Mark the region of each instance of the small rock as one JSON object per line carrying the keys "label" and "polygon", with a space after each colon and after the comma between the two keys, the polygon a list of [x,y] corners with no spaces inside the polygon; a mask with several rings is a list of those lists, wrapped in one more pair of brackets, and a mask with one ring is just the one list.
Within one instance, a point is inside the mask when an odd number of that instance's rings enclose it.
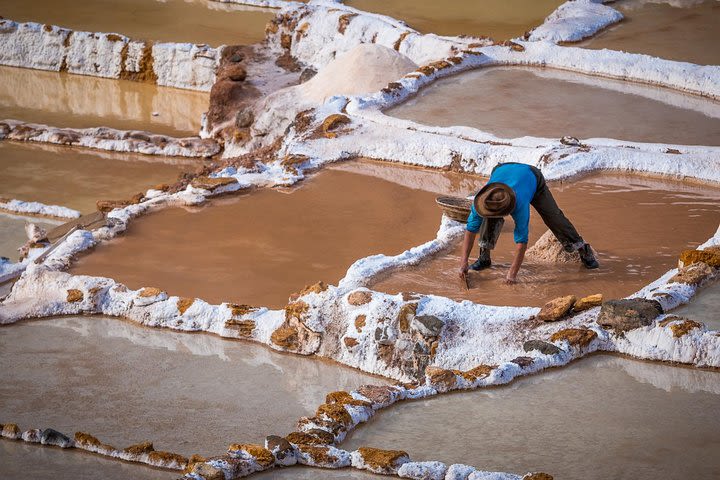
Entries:
{"label": "small rock", "polygon": [[69,289],[68,291],[67,289],[67,294],[66,301],[69,303],[75,303],[80,302],[83,300],[84,296],[83,292],[81,290],[75,289]]}
{"label": "small rock", "polygon": [[359,333],[361,333],[363,328],[366,324],[366,315],[358,315],[355,319],[354,323],[357,331]]}
{"label": "small rock", "polygon": [[19,428],[16,424],[9,423],[7,424],[3,424],[0,433],[2,437],[14,440],[21,437],[21,432]]}
{"label": "small rock", "polygon": [[364,290],[358,290],[360,291],[355,291],[349,294],[347,300],[350,305],[355,306],[360,306],[369,303],[372,299],[372,292]]}
{"label": "small rock", "polygon": [[205,480],[225,480],[225,475],[223,470],[208,463],[200,462],[193,465],[190,472],[191,473]]}
{"label": "small rock", "polygon": [[468,465],[462,464],[454,464],[449,466],[445,476],[445,480],[467,480],[470,475],[476,471],[476,468]]}
{"label": "small rock", "polygon": [[154,117],[158,117],[160,114],[159,112],[155,111],[154,111],[150,114]]}
{"label": "small rock", "polygon": [[276,345],[286,349],[297,349],[299,337],[299,333],[297,329],[293,327],[280,327],[271,334],[271,342]]}
{"label": "small rock", "polygon": [[650,300],[638,298],[631,299],[611,300],[602,304],[599,316],[596,323],[606,329],[613,329],[616,333],[623,332],[644,326],[650,325],[656,317],[663,313],[663,309],[660,303],[656,300]]}
{"label": "small rock", "polygon": [[568,296],[556,298],[545,304],[542,308],[538,315],[539,319],[546,322],[558,321],[568,313],[577,300],[575,296],[571,295]]}
{"label": "small rock", "polygon": [[297,461],[294,448],[289,441],[282,437],[272,435],[265,438],[265,448],[271,451],[277,462],[279,465],[286,466],[294,465]]}
{"label": "small rock", "polygon": [[349,452],[330,446],[297,445],[298,457],[298,463],[305,465],[324,468],[343,468],[349,466],[351,461]]}
{"label": "small rock", "polygon": [[511,360],[511,362],[516,364],[522,368],[526,368],[532,365],[532,364],[534,360],[532,357],[524,356],[520,356]]}
{"label": "small rock", "polygon": [[263,470],[273,466],[275,462],[275,458],[272,452],[263,446],[254,444],[231,444],[228,449],[228,455],[248,460],[254,461]]}
{"label": "small rock", "polygon": [[400,393],[398,389],[389,386],[367,385],[362,385],[356,392],[369,400],[375,408],[380,408],[385,407],[393,403],[399,399]]}
{"label": "small rock", "polygon": [[432,366],[429,366],[425,369],[425,373],[428,384],[440,392],[445,392],[454,388],[457,383],[457,379],[455,373],[451,370],[441,368]]}
{"label": "small rock", "polygon": [[428,461],[424,462],[412,462],[404,463],[398,470],[398,476],[402,478],[408,478],[416,480],[444,480],[448,468],[444,463],[436,461]]}
{"label": "small rock", "polygon": [[156,287],[144,287],[137,296],[144,298],[150,298],[158,296],[162,294],[163,292],[162,290]]}
{"label": "small rock", "polygon": [[232,177],[213,177],[202,176],[194,178],[191,182],[191,187],[212,191],[218,188],[239,183],[236,179]]}
{"label": "small rock", "polygon": [[238,53],[235,53],[229,57],[229,61],[233,63],[238,63],[244,60],[244,56],[242,53],[236,52]]}
{"label": "small rock", "polygon": [[42,430],[38,429],[31,429],[22,433],[21,437],[23,441],[30,443],[40,443],[42,435]]}
{"label": "small rock", "polygon": [[342,340],[347,348],[350,349],[358,345],[358,343],[357,339],[350,337],[346,337]]}
{"label": "small rock", "polygon": [[310,67],[308,67],[303,70],[300,75],[299,81],[301,84],[306,82],[312,78],[317,74],[316,70]]}
{"label": "small rock", "polygon": [[145,441],[137,444],[132,445],[128,447],[123,450],[124,452],[134,456],[138,456],[152,452],[154,449],[153,443],[149,441]]}
{"label": "small rock", "polygon": [[679,267],[686,267],[695,263],[702,262],[714,268],[720,268],[720,249],[717,249],[710,247],[703,250],[686,250],[681,253],[679,261]]}
{"label": "small rock", "polygon": [[559,331],[552,335],[550,339],[553,342],[565,340],[572,346],[576,346],[582,348],[587,346],[597,337],[597,333],[593,330],[577,328],[568,328]]}
{"label": "small rock", "polygon": [[535,472],[533,473],[527,473],[527,474],[523,476],[522,480],[554,480],[553,476],[549,474],[541,472]]}
{"label": "small rock", "polygon": [[603,296],[602,294],[596,294],[587,296],[580,299],[575,303],[573,307],[573,311],[578,312],[584,311],[601,305],[602,304]]}
{"label": "small rock", "polygon": [[707,264],[703,262],[697,262],[681,268],[679,269],[677,274],[672,277],[669,281],[669,283],[682,283],[695,286],[701,285],[703,283],[712,276],[714,275],[715,270]]}
{"label": "small rock", "polygon": [[444,325],[443,321],[436,317],[431,315],[420,315],[414,317],[411,322],[412,327],[426,337],[434,337],[439,336]]}
{"label": "small rock", "polygon": [[46,429],[42,431],[41,440],[40,444],[46,445],[50,445],[57,446],[61,448],[69,448],[73,446],[73,441],[69,438],[63,434],[53,429]]}
{"label": "small rock", "polygon": [[669,326],[673,333],[673,337],[678,338],[687,334],[694,329],[703,329],[703,324],[686,318],[675,316],[671,316],[659,322],[658,325],[661,327]]}
{"label": "small rock", "polygon": [[555,345],[551,343],[540,340],[535,339],[524,342],[523,347],[524,351],[529,352],[535,350],[540,352],[545,355],[554,355],[561,352],[561,349]]}
{"label": "small rock", "polygon": [[368,470],[374,473],[386,475],[397,475],[398,469],[404,464],[410,461],[408,454],[404,451],[394,450],[385,450],[366,447],[362,447],[357,450],[352,452],[351,456],[352,462],[352,466],[356,468]]}

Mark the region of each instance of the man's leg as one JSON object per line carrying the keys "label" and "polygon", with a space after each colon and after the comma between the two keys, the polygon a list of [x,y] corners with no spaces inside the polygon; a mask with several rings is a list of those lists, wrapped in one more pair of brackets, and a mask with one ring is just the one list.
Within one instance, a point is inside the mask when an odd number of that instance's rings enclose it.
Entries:
{"label": "man's leg", "polygon": [[491,260],[490,251],[494,249],[504,224],[504,218],[483,218],[479,233],[479,239],[478,243],[480,248],[479,256],[477,261],[470,265],[469,269],[478,270],[482,270],[491,266]]}
{"label": "man's leg", "polygon": [[599,265],[596,260],[589,245],[583,239],[570,221],[564,214],[557,204],[544,179],[541,172],[537,169],[533,169],[538,179],[538,184],[536,192],[531,202],[531,204],[540,215],[544,223],[552,232],[567,252],[579,251],[584,265],[588,268],[597,268]]}

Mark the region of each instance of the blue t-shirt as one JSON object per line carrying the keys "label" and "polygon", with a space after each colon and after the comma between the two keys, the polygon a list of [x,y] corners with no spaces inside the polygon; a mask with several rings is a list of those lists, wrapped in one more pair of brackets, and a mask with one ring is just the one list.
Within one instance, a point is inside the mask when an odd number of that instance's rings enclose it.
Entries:
{"label": "blue t-shirt", "polygon": [[[511,163],[512,164],[502,164],[493,171],[488,183],[498,182],[507,185],[514,191],[516,198],[515,208],[511,214],[515,224],[514,233],[514,239],[516,243],[528,243],[530,208],[530,203],[537,189],[537,178],[528,165]],[[477,212],[473,204],[467,222],[466,230],[475,233],[479,231],[483,219]]]}

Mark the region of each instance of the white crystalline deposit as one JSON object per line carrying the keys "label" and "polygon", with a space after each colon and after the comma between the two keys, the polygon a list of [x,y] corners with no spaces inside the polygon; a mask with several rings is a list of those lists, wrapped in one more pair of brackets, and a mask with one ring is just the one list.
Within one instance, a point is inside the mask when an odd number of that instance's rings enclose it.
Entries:
{"label": "white crystalline deposit", "polygon": [[212,0],[210,1],[227,4],[244,5],[260,7],[278,9],[286,7],[290,4],[298,3],[288,0]]}
{"label": "white crystalline deposit", "polygon": [[547,18],[543,24],[532,31],[528,40],[533,41],[549,41],[554,43],[563,42],[575,42],[591,36],[606,27],[622,20],[623,16],[620,12],[609,6],[603,5],[602,0],[571,0],[561,5]]}
{"label": "white crystalline deposit", "polygon": [[155,76],[158,85],[194,90],[209,91],[214,82],[222,47],[216,48],[185,43],[160,43],[152,45],[151,58],[145,60],[152,60],[152,72],[143,72],[143,58],[150,45],[143,42],[131,41],[128,37],[114,33],[102,33],[74,31],[60,27],[29,22],[19,23],[8,20],[0,20],[0,64],[30,68],[59,71],[64,69],[71,73],[110,78],[132,77],[132,74],[144,74],[145,80]]}
{"label": "white crystalline deposit", "polygon": [[444,463],[436,461],[428,461],[424,462],[409,462],[401,465],[398,471],[398,476],[402,478],[408,478],[416,480],[444,480],[448,468]]}
{"label": "white crystalline deposit", "polygon": [[0,64],[14,66],[59,71],[63,63],[66,53],[66,41],[72,31],[54,26],[48,26],[37,23],[20,23],[7,19],[0,19]]}
{"label": "white crystalline deposit", "polygon": [[48,205],[38,202],[29,202],[13,199],[7,201],[0,199],[0,209],[6,211],[43,216],[59,218],[80,218],[80,212],[66,207],[54,205]]}
{"label": "white crystalline deposit", "polygon": [[292,37],[290,53],[304,63],[318,69],[329,63],[338,55],[353,48],[359,44],[377,44],[394,49],[407,56],[417,64],[423,64],[438,58],[452,56],[472,44],[487,44],[488,42],[474,38],[442,37],[431,34],[424,35],[408,27],[404,23],[383,15],[369,13],[336,3],[324,1],[317,1],[307,5],[297,6],[297,4],[284,8],[283,13],[297,20],[281,27],[275,35],[274,43],[280,44],[278,37],[284,34]]}
{"label": "white crystalline deposit", "polygon": [[159,43],[152,46],[153,66],[154,73],[157,77],[157,84],[161,85],[194,90],[209,91],[215,81],[215,72],[220,62],[220,53],[222,48],[213,48],[206,45],[198,45],[186,43]]}

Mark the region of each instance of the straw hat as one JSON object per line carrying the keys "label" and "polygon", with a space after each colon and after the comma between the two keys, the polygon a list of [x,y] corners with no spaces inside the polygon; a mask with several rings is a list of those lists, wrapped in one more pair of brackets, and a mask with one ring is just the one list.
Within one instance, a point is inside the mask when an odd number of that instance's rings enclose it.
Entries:
{"label": "straw hat", "polygon": [[507,185],[496,181],[485,185],[476,195],[473,202],[476,210],[480,216],[487,218],[500,218],[509,215],[514,210],[516,201],[514,190]]}

